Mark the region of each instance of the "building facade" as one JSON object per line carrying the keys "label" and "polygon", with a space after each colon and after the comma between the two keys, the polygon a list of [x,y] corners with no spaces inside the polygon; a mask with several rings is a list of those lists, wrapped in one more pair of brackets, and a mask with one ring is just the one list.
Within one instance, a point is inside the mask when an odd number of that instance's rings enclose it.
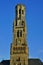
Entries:
{"label": "building facade", "polygon": [[10,50],[10,65],[28,65],[28,48],[26,38],[26,25],[25,12],[25,6],[21,4],[18,4],[15,8],[16,15],[15,19],[13,23],[13,39]]}

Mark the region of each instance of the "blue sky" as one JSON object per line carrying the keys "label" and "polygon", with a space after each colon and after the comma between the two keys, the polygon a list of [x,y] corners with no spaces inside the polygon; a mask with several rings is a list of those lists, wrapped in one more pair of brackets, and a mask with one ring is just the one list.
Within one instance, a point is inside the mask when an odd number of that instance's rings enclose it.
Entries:
{"label": "blue sky", "polygon": [[29,58],[38,58],[42,60],[43,62],[43,0],[0,0],[0,61],[3,60],[10,59],[10,46],[12,42],[13,38],[12,39],[13,34],[12,29],[13,31],[13,22],[15,18],[15,6],[20,3],[25,5],[26,9],[26,19],[27,33],[27,42],[29,49]]}

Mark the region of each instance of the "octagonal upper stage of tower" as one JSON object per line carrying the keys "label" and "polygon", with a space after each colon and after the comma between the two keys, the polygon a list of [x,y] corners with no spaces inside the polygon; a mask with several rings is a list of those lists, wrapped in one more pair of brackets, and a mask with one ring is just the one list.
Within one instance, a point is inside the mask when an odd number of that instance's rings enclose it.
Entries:
{"label": "octagonal upper stage of tower", "polygon": [[[16,10],[15,11],[16,16],[15,14],[14,26],[17,25],[18,25],[19,22],[21,24],[23,21],[26,29],[26,22],[25,13],[25,9],[26,9],[24,5],[22,4],[17,4],[15,7]],[[21,28],[21,25],[20,26]]]}
{"label": "octagonal upper stage of tower", "polygon": [[[21,12],[21,14],[25,17],[25,6],[21,4],[19,4],[15,6],[16,17],[18,17],[20,12]],[[22,14],[23,12],[24,14]]]}
{"label": "octagonal upper stage of tower", "polygon": [[25,10],[25,5],[21,4],[17,4],[15,8],[19,7],[23,7]]}

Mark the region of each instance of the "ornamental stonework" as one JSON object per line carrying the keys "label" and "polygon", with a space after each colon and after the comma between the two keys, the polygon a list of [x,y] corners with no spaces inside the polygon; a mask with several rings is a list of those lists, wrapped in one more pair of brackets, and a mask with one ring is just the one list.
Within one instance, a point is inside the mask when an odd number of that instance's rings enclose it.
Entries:
{"label": "ornamental stonework", "polygon": [[28,48],[26,38],[26,34],[27,36],[26,31],[27,33],[26,28],[26,22],[25,13],[25,9],[26,9],[24,5],[20,4],[19,4],[15,7],[15,11],[16,15],[15,19],[13,23],[13,39],[10,50],[10,65],[28,65]]}

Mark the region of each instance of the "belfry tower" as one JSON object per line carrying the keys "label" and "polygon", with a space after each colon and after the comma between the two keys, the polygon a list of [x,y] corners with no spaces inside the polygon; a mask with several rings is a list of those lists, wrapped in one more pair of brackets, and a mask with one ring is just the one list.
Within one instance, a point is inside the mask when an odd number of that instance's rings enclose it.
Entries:
{"label": "belfry tower", "polygon": [[16,11],[16,15],[15,20],[13,24],[13,41],[11,45],[10,54],[10,65],[28,65],[28,48],[26,38],[26,26],[25,13],[25,6],[21,4],[19,4],[15,7]]}

